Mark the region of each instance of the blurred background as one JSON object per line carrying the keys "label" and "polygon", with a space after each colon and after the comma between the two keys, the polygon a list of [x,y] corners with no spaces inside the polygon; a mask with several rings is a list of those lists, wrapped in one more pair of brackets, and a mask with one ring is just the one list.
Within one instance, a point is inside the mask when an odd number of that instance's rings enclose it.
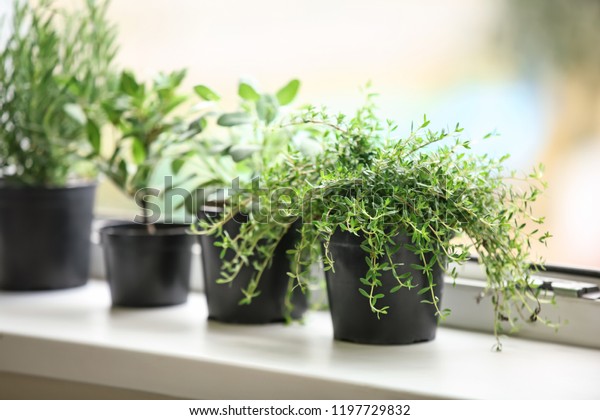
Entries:
{"label": "blurred background", "polygon": [[[544,161],[549,187],[535,211],[546,216],[547,228],[554,236],[546,249],[536,249],[549,263],[600,268],[600,153],[600,0],[402,0],[305,0],[301,1],[261,0],[245,1],[223,0],[113,0],[109,15],[119,25],[121,49],[118,63],[150,79],[157,72],[188,67],[187,87],[201,83],[210,86],[235,106],[237,80],[241,77],[255,79],[264,90],[275,90],[293,77],[303,81],[299,102],[324,104],[335,110],[350,112],[362,102],[358,88],[370,80],[378,93],[381,113],[397,120],[405,131],[425,113],[439,129],[460,122],[466,134],[476,141],[475,153],[510,154],[509,166],[523,172]],[[136,209],[111,186],[103,182],[97,204],[98,215],[134,214]],[[11,0],[0,0],[3,15],[10,9]],[[477,141],[494,129],[501,137]],[[76,5],[78,0],[58,0],[59,5]]]}

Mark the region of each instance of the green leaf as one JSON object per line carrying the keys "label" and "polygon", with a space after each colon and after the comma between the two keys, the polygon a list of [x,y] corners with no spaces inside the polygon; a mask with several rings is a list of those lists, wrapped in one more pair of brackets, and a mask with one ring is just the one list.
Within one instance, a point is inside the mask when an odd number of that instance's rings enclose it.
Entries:
{"label": "green leaf", "polygon": [[134,160],[134,162],[138,165],[142,163],[146,158],[146,153],[145,148],[143,144],[139,139],[135,138],[133,138],[132,145],[132,153]]}
{"label": "green leaf", "polygon": [[75,103],[68,103],[70,104],[65,104],[63,108],[66,114],[79,124],[84,125],[86,124],[87,120],[85,113],[80,105]]}
{"label": "green leaf", "polygon": [[188,129],[196,133],[200,133],[201,132],[205,129],[207,125],[207,121],[205,117],[201,117],[197,119],[196,119],[189,124]]}
{"label": "green leaf", "polygon": [[276,93],[276,97],[280,105],[284,106],[292,102],[295,98],[298,92],[300,85],[300,80],[294,79],[282,88]]}
{"label": "green leaf", "polygon": [[86,124],[86,130],[88,139],[95,153],[99,155],[101,148],[101,142],[100,131],[97,125],[92,121],[88,120]]}
{"label": "green leaf", "polygon": [[242,112],[236,112],[232,113],[226,113],[221,115],[217,120],[217,124],[224,127],[229,127],[239,125],[248,124],[252,122],[250,115]]}
{"label": "green leaf", "polygon": [[261,146],[253,144],[242,144],[238,145],[234,145],[229,149],[229,153],[232,158],[235,162],[239,162],[249,157],[253,154],[261,150]]}
{"label": "green leaf", "polygon": [[117,125],[121,117],[121,111],[116,109],[111,102],[106,101],[101,104],[102,108],[107,117],[112,124]]}
{"label": "green leaf", "polygon": [[180,171],[182,167],[185,163],[185,160],[181,158],[180,158],[173,160],[171,163],[171,169],[174,174],[177,175]]}
{"label": "green leaf", "polygon": [[240,81],[238,89],[238,95],[245,100],[256,101],[260,98],[260,94],[249,84],[245,82],[241,81]]}
{"label": "green leaf", "polygon": [[127,165],[125,161],[121,160],[118,165],[118,167],[115,176],[115,180],[114,180],[117,185],[117,186],[121,186],[125,184],[127,179]]}
{"label": "green leaf", "polygon": [[437,256],[434,254],[431,258],[427,263],[426,265],[426,269],[431,270],[433,267],[437,262]]}
{"label": "green leaf", "polygon": [[74,76],[70,77],[66,81],[64,76],[60,77],[59,75],[56,79],[62,79],[61,82],[72,94],[78,97],[81,97],[84,93],[82,90],[82,86],[77,80]]}
{"label": "green leaf", "polygon": [[194,89],[195,93],[201,98],[207,101],[216,101],[220,100],[220,96],[212,90],[206,86],[204,85],[198,85],[194,87]]}
{"label": "green leaf", "polygon": [[390,293],[394,293],[398,291],[399,290],[405,286],[399,285],[397,285],[393,287],[390,291]]}
{"label": "green leaf", "polygon": [[368,298],[370,298],[369,292],[368,294],[364,289],[360,288],[358,289],[360,293],[364,296]]}
{"label": "green leaf", "polygon": [[257,113],[260,119],[264,121],[268,124],[272,122],[275,118],[277,114],[277,109],[278,107],[275,98],[271,95],[262,95],[256,104]]}
{"label": "green leaf", "polygon": [[171,88],[175,88],[181,85],[181,84],[185,78],[187,73],[187,69],[183,68],[185,69],[176,70],[168,74],[168,78],[171,83]]}
{"label": "green leaf", "polygon": [[130,96],[135,96],[138,91],[140,86],[136,80],[134,74],[128,71],[123,71],[121,75],[120,82],[120,90],[126,94]]}
{"label": "green leaf", "polygon": [[370,285],[369,279],[368,281],[367,279],[363,277],[364,278],[360,278],[359,281],[363,284],[367,286],[371,286]]}

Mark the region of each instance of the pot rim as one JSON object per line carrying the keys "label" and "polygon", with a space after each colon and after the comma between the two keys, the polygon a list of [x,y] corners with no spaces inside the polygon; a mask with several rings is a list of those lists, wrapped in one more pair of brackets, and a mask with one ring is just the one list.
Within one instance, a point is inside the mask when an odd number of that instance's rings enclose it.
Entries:
{"label": "pot rim", "polygon": [[99,182],[96,180],[88,181],[90,180],[75,180],[67,182],[65,185],[58,186],[54,185],[32,185],[24,184],[22,185],[9,183],[4,180],[0,178],[0,189],[9,190],[36,191],[58,191],[82,189],[95,188],[98,186]]}
{"label": "pot rim", "polygon": [[157,227],[156,234],[149,234],[144,224],[132,222],[124,222],[102,227],[99,231],[101,235],[105,235],[115,237],[164,237],[187,236],[193,236],[187,231],[191,228],[189,224],[173,223],[152,223],[153,226]]}

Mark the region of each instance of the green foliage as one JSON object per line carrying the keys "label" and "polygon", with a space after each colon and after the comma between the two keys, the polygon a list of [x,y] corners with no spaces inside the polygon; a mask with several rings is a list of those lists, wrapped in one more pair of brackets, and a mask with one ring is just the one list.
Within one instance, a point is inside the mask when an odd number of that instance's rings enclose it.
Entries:
{"label": "green foliage", "polygon": [[282,88],[277,92],[276,97],[280,105],[287,105],[292,102],[295,97],[296,96],[300,86],[300,82],[297,80],[291,80],[287,85]]}
{"label": "green foliage", "polygon": [[[405,247],[423,262],[412,267],[426,275],[429,284],[420,290],[425,302],[434,305],[439,316],[443,319],[448,312],[439,306],[439,297],[434,294],[433,268],[437,265],[445,271],[448,264],[463,264],[474,251],[485,268],[488,282],[486,291],[491,297],[495,313],[495,333],[499,335],[504,321],[515,327],[519,318],[529,321],[538,321],[541,308],[538,289],[531,281],[531,240],[545,242],[550,235],[538,230],[544,219],[532,216],[532,204],[545,187],[539,169],[519,180],[515,173],[507,174],[503,163],[508,156],[498,159],[469,153],[470,141],[462,139],[462,128],[458,125],[452,130],[433,131],[428,128],[430,121],[425,117],[421,125],[404,138],[396,135],[397,125],[392,121],[383,122],[373,113],[373,106],[370,102],[351,118],[340,115],[332,118],[322,113],[309,111],[301,120],[331,127],[322,176],[318,185],[307,189],[301,196],[309,198],[314,224],[325,242],[325,264],[331,270],[335,266],[326,248],[335,230],[347,231],[365,238],[362,243],[369,267],[366,277],[360,280],[365,287],[371,309],[379,315],[385,313],[385,309],[377,305],[378,296],[404,288],[414,287],[410,277],[398,275],[391,257],[396,251],[394,237],[407,233],[413,242]],[[378,276],[385,270],[391,270],[397,282],[393,285],[383,285]],[[450,277],[455,277],[457,272],[449,272]],[[534,270],[543,262],[537,261]]]}
{"label": "green foliage", "polygon": [[237,87],[240,100],[239,108],[231,112],[222,111],[218,106],[220,96],[208,87],[200,84],[193,89],[203,102],[200,104],[203,111],[189,126],[200,124],[204,127],[200,136],[184,137],[175,142],[178,146],[171,149],[172,169],[183,180],[173,187],[185,186],[190,193],[184,203],[190,214],[197,214],[197,208],[207,201],[213,202],[227,200],[225,196],[217,196],[217,191],[231,186],[234,179],[238,178],[241,185],[247,185],[266,167],[281,159],[282,154],[290,144],[299,139],[300,126],[282,127],[280,123],[285,115],[277,97],[281,95],[286,105],[293,101],[298,91],[300,83],[295,80],[287,84],[274,95],[262,92],[249,82],[242,80]]}
{"label": "green foliage", "polygon": [[[241,100],[239,110],[229,113],[225,112],[219,113],[216,124],[230,129],[222,143],[219,152],[221,156],[230,155],[235,162],[244,162],[246,168],[237,168],[237,174],[233,173],[229,181],[241,171],[247,173],[250,179],[262,170],[266,164],[276,158],[283,151],[292,140],[295,130],[285,129],[276,125],[276,119],[281,116],[281,106],[291,103],[297,94],[299,87],[299,82],[295,80],[295,89],[287,93],[286,102],[281,104],[275,96],[267,93],[262,93],[249,82],[241,80],[238,87],[238,93]],[[279,92],[286,90],[289,84],[282,88]]]}
{"label": "green foliage", "polygon": [[[219,240],[216,244],[223,249],[221,256],[231,249],[234,254],[233,260],[223,260],[222,271],[217,283],[232,283],[243,268],[249,266],[254,269],[254,273],[248,285],[242,290],[244,297],[239,304],[250,304],[253,298],[258,296],[260,280],[265,270],[271,265],[275,251],[285,235],[294,230],[298,232],[297,250],[291,249],[287,251],[291,264],[290,278],[299,280],[292,282],[293,288],[300,287],[305,291],[318,282],[311,272],[312,263],[318,261],[321,254],[320,239],[315,229],[309,224],[303,224],[298,217],[302,210],[297,205],[302,204],[296,199],[295,192],[312,181],[318,181],[318,174],[314,169],[318,164],[315,157],[308,156],[297,150],[293,143],[288,148],[285,160],[280,164],[276,164],[263,168],[261,179],[263,183],[254,182],[241,186],[224,205],[222,217],[208,221],[202,219],[194,229],[199,234],[215,235]],[[240,234],[231,238],[222,227],[241,214],[248,215],[248,222],[240,224]],[[280,169],[290,164],[294,165],[291,172],[285,172]]]}
{"label": "green foliage", "polygon": [[[229,250],[234,250],[234,259],[223,261],[222,271],[217,283],[233,283],[243,267],[250,267],[255,271],[249,284],[242,289],[244,297],[239,304],[250,304],[259,293],[259,283],[263,273],[271,264],[275,250],[286,234],[295,229],[303,229],[302,224],[295,224],[297,217],[292,215],[286,207],[289,202],[287,195],[288,189],[281,189],[272,196],[264,192],[281,185],[278,178],[281,174],[271,170],[290,161],[292,154],[305,163],[307,172],[316,179],[313,166],[322,149],[320,144],[314,137],[315,131],[295,124],[286,124],[286,116],[281,109],[281,105],[290,103],[297,94],[300,83],[294,80],[283,87],[274,95],[262,93],[247,82],[240,82],[238,92],[242,101],[238,111],[231,113],[217,113],[216,124],[227,129],[225,138],[219,141],[210,135],[206,137],[203,151],[214,147],[215,153],[202,155],[206,168],[212,165],[214,176],[197,188],[205,188],[209,185],[221,188],[230,188],[232,179],[237,178],[237,189],[215,200],[223,209],[222,217],[208,221],[200,221],[194,228],[197,234],[215,235],[219,239],[217,245],[223,248],[222,256]],[[303,282],[291,282],[292,287],[301,286],[304,290],[309,283],[314,283],[309,266],[300,265],[309,257],[304,255],[302,261],[292,261],[292,271],[303,276]],[[249,214],[250,222],[240,224],[240,233],[232,238],[222,227],[240,214]],[[303,250],[314,260],[320,254],[318,237],[312,238],[312,247],[305,242],[309,240],[309,232],[300,236]],[[307,180],[301,171],[285,174],[286,188],[304,184]],[[263,213],[263,205],[270,206],[272,199],[279,207],[273,218],[268,206]],[[291,287],[286,304],[287,309],[291,310]],[[255,182],[258,178],[269,181],[268,185]],[[261,196],[260,202],[254,200]]]}
{"label": "green foliage", "polygon": [[238,94],[240,98],[251,101],[257,101],[259,100],[261,96],[254,88],[250,83],[247,83],[242,81],[239,83],[238,90]]}
{"label": "green foliage", "polygon": [[[160,74],[149,86],[137,80],[134,74],[128,71],[123,71],[120,76],[118,90],[115,96],[102,103],[102,107],[111,123],[118,129],[119,135],[112,153],[107,159],[101,159],[101,169],[123,192],[132,197],[141,189],[148,187],[154,169],[161,157],[161,153],[169,142],[168,136],[179,129],[182,136],[191,136],[182,129],[183,120],[174,114],[187,98],[177,92],[185,76],[185,71],[178,71],[167,74]],[[195,133],[202,130],[203,126],[199,125],[191,131]]]}
{"label": "green foliage", "polygon": [[[271,166],[261,174],[261,187],[240,192],[225,217],[230,217],[241,209],[251,210],[250,219],[238,237],[230,238],[223,234],[219,223],[202,226],[210,232],[219,235],[222,248],[236,251],[236,260],[224,268],[223,281],[232,281],[240,265],[252,255],[260,255],[259,261],[269,261],[273,247],[295,220],[302,220],[301,239],[290,253],[295,268],[288,275],[301,287],[305,287],[310,265],[324,257],[326,270],[336,267],[328,250],[331,237],[336,231],[350,232],[363,239],[361,245],[369,268],[364,278],[356,279],[357,289],[376,316],[385,316],[388,308],[378,303],[386,294],[416,287],[410,274],[402,271],[392,257],[403,246],[420,258],[421,263],[410,266],[424,274],[429,282],[417,292],[423,296],[422,303],[434,305],[438,317],[443,318],[450,312],[440,306],[440,297],[435,295],[433,271],[438,266],[451,277],[456,277],[456,270],[447,271],[448,265],[465,263],[475,252],[487,273],[487,293],[491,298],[495,313],[495,334],[499,335],[505,323],[516,328],[518,320],[550,322],[540,317],[540,292],[531,281],[530,274],[542,265],[538,260],[531,268],[530,241],[546,242],[550,235],[537,228],[544,220],[531,215],[531,206],[545,187],[539,170],[519,180],[515,174],[507,174],[503,163],[507,156],[499,159],[469,153],[470,142],[462,138],[462,127],[438,131],[429,129],[430,122],[427,118],[407,136],[397,135],[397,123],[376,117],[370,95],[366,105],[353,116],[333,115],[310,108],[292,121],[322,140],[323,153],[310,157],[290,149],[285,159]],[[257,269],[257,274],[246,293],[248,301],[254,294],[261,272]],[[398,246],[395,237],[407,234],[413,243]],[[385,285],[381,280],[384,271],[392,272],[394,283]],[[318,252],[321,242],[325,252]]]}
{"label": "green foliage", "polygon": [[51,0],[43,0],[35,7],[24,1],[15,1],[13,22],[9,37],[0,54],[0,177],[7,182],[18,185],[64,186],[70,179],[94,174],[88,158],[99,149],[100,136],[98,128],[88,124],[87,115],[99,116],[99,104],[111,90],[113,78],[110,69],[116,51],[114,26],[106,21],[107,1],[86,0],[85,9],[70,13],[54,8]]}
{"label": "green foliage", "polygon": [[198,96],[204,100],[209,101],[218,101],[221,97],[209,88],[203,85],[198,85],[194,87],[194,90]]}

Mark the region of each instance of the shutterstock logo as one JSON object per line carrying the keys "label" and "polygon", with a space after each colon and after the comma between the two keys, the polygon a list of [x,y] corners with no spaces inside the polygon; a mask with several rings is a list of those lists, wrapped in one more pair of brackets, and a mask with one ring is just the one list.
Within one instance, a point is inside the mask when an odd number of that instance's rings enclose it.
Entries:
{"label": "shutterstock logo", "polygon": [[[398,195],[392,186],[384,186],[379,189],[369,189],[367,183],[362,180],[348,180],[300,190],[290,187],[265,188],[257,177],[249,185],[241,186],[239,177],[232,179],[229,186],[209,187],[190,190],[174,184],[172,176],[165,176],[164,181],[164,189],[146,188],[138,190],[134,197],[140,212],[134,218],[135,223],[154,223],[161,221],[168,224],[177,223],[193,224],[202,210],[207,207],[218,208],[226,203],[227,207],[236,211],[235,222],[244,223],[250,215],[255,223],[272,223],[287,224],[300,218],[303,223],[310,223],[309,219],[336,220],[331,217],[344,219],[350,214],[355,214],[358,219],[373,217],[372,210],[379,207],[389,209],[388,215],[414,213],[415,203],[407,200],[405,195]],[[453,191],[453,197],[460,197],[474,192],[467,189]],[[384,225],[388,222],[386,216],[379,214],[376,218]],[[451,202],[452,197],[442,198]],[[394,220],[391,216],[389,223],[394,224]],[[427,201],[427,196],[422,196],[423,200]],[[444,211],[449,211],[447,205]],[[445,190],[441,185],[440,191]]]}
{"label": "shutterstock logo", "polygon": [[[258,178],[254,179],[249,188],[241,188],[239,178],[232,179],[229,187],[213,187],[190,190],[174,185],[172,177],[167,175],[164,180],[164,190],[150,187],[141,189],[136,192],[134,199],[139,211],[133,221],[137,223],[155,223],[161,221],[168,224],[177,223],[193,223],[199,213],[205,206],[212,207],[218,207],[226,202],[228,207],[239,209],[241,215],[237,219],[241,224],[251,212],[254,219],[260,222],[271,223],[289,223],[290,219],[298,218],[303,211],[302,206],[311,203],[302,199],[294,188],[284,187],[270,190],[262,187]],[[184,215],[181,209],[185,203],[186,210]]]}

